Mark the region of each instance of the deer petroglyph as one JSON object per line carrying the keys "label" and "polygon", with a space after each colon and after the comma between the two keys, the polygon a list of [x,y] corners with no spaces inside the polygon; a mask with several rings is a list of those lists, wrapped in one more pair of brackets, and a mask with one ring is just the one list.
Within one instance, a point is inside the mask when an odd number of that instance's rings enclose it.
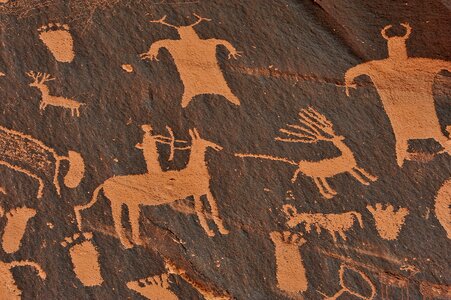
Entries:
{"label": "deer petroglyph", "polygon": [[43,73],[39,73],[35,74],[32,70],[26,74],[34,80],[30,85],[30,86],[38,89],[41,93],[41,100],[39,108],[40,108],[41,112],[45,110],[48,105],[70,109],[72,116],[80,117],[80,112],[79,110],[81,106],[86,104],[78,102],[78,101],[59,96],[50,95],[50,92],[46,82],[54,80],[56,78],[51,78],[49,74]]}
{"label": "deer petroglyph", "polygon": [[69,164],[69,170],[64,178],[64,184],[71,189],[77,187],[84,176],[84,164],[83,159],[79,153],[73,151],[69,151],[67,156],[61,156],[57,154],[55,150],[47,146],[38,140],[22,133],[0,126],[0,164],[34,179],[38,182],[38,186],[37,199],[41,198],[43,194],[44,184],[44,178],[51,178],[57,193],[60,195],[61,190],[58,178],[61,162],[66,160]]}
{"label": "deer petroglyph", "polygon": [[176,29],[180,37],[180,40],[161,40],[152,44],[148,52],[141,54],[141,59],[148,59],[158,61],[157,57],[160,49],[165,48],[169,51],[173,58],[184,86],[184,92],[181,104],[183,108],[187,107],[191,100],[198,95],[207,94],[214,94],[221,95],[233,104],[240,105],[239,99],[233,94],[228,85],[217,61],[217,47],[221,45],[226,47],[230,54],[228,58],[234,58],[235,59],[241,55],[230,42],[218,39],[201,39],[196,32],[193,27],[203,21],[210,21],[210,19],[203,18],[199,16],[195,15],[199,19],[189,26],[177,26],[170,24],[165,21],[166,17],[150,22],[162,24]]}
{"label": "deer petroglyph", "polygon": [[[96,203],[99,194],[102,189],[105,197],[110,200],[115,228],[121,242],[127,249],[134,245],[126,238],[122,222],[122,207],[126,205],[129,211],[133,243],[141,244],[139,219],[142,206],[156,206],[170,204],[177,200],[184,199],[190,196],[194,197],[195,210],[201,226],[210,238],[216,234],[209,227],[201,199],[205,194],[211,209],[213,220],[222,235],[230,233],[224,226],[219,214],[217,204],[210,188],[210,177],[205,158],[206,151],[209,147],[219,152],[223,148],[214,143],[201,138],[196,129],[190,130],[190,134],[192,141],[190,159],[185,169],[178,171],[162,171],[155,161],[159,157],[155,143],[162,139],[151,135],[151,126],[143,125],[144,134],[143,143],[138,145],[143,151],[147,166],[151,169],[147,173],[137,175],[115,176],[107,180],[94,191],[92,199],[88,204],[75,207],[75,211],[78,225],[81,231],[81,211],[89,208]],[[163,139],[163,143],[168,143],[167,139]]]}
{"label": "deer petroglyph", "polygon": [[287,204],[283,206],[283,208],[285,214],[288,219],[286,223],[288,227],[293,228],[300,224],[305,223],[305,228],[308,234],[311,232],[312,227],[316,227],[316,232],[320,234],[322,228],[330,233],[335,243],[337,240],[337,234],[344,240],[346,240],[345,232],[352,228],[356,219],[362,229],[364,227],[361,214],[355,211],[351,211],[339,214],[327,214],[317,213],[313,214],[309,213],[298,213],[294,206]]}
{"label": "deer petroglyph", "polygon": [[290,143],[316,143],[320,141],[332,142],[341,152],[340,156],[329,158],[314,162],[303,160],[296,162],[285,158],[275,157],[270,155],[252,154],[234,154],[239,157],[246,157],[278,161],[297,166],[297,168],[291,180],[294,183],[300,173],[312,178],[322,196],[329,200],[338,194],[329,184],[327,179],[339,174],[345,173],[349,173],[363,185],[369,185],[371,181],[376,181],[377,177],[370,174],[362,168],[358,166],[352,151],[344,142],[345,138],[336,134],[333,128],[333,124],[323,115],[310,107],[300,111],[299,116],[300,124],[292,125],[288,125],[288,129],[280,129],[281,132],[289,137],[277,137],[275,140]]}
{"label": "deer petroglyph", "polygon": [[442,133],[436,111],[432,90],[435,76],[442,70],[451,70],[451,62],[435,59],[408,57],[406,42],[412,30],[408,23],[401,23],[406,30],[405,36],[388,36],[387,31],[393,26],[389,25],[382,29],[381,34],[387,40],[388,52],[388,58],[380,60],[363,63],[348,70],[345,75],[346,93],[349,97],[349,88],[355,88],[354,79],[362,75],[368,75],[372,80],[378,91],[385,110],[390,120],[396,138],[396,156],[398,165],[402,166],[405,160],[409,158],[408,151],[408,141],[415,139],[427,139],[432,138],[441,144],[446,152],[451,153],[451,141]]}

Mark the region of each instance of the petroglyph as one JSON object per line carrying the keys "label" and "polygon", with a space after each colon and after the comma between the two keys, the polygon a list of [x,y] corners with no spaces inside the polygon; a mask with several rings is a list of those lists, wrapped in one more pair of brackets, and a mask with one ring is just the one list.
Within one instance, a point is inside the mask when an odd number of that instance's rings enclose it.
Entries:
{"label": "petroglyph", "polygon": [[348,70],[345,75],[346,93],[349,97],[349,88],[355,88],[354,79],[362,75],[369,75],[378,91],[385,110],[390,120],[396,138],[396,156],[398,165],[402,167],[405,160],[409,158],[408,147],[408,141],[415,139],[427,139],[432,138],[441,144],[446,152],[451,153],[451,141],[442,133],[436,111],[432,90],[436,74],[443,70],[451,71],[451,63],[446,61],[434,59],[408,57],[406,42],[412,31],[409,23],[401,23],[406,30],[405,36],[388,36],[387,32],[393,25],[388,25],[381,30],[381,35],[387,40],[388,52],[388,59],[376,60],[360,64]]}
{"label": "petroglyph", "polygon": [[287,231],[281,233],[275,231],[270,233],[270,237],[275,246],[276,269],[277,285],[279,289],[290,295],[295,295],[307,291],[308,287],[308,282],[303,261],[299,247],[305,244],[306,240],[302,238],[302,236],[298,234],[293,234]]}
{"label": "petroglyph", "polygon": [[[320,292],[324,296],[325,296],[324,300],[335,300],[339,298],[344,294],[349,294],[363,300],[370,300],[375,299],[377,292],[376,287],[367,275],[363,272],[351,266],[345,264],[341,264],[339,271],[339,278],[341,289],[337,293],[332,296],[328,296]],[[359,275],[362,280],[362,284],[365,283],[367,284],[371,291],[371,295],[363,295],[358,292],[353,290],[349,287],[346,286],[346,282],[344,277],[346,269],[347,270],[351,271]]]}
{"label": "petroglyph", "polygon": [[168,274],[162,274],[135,281],[131,281],[127,283],[127,287],[132,290],[138,293],[144,297],[148,299],[155,300],[175,300],[179,299],[170,289]]}
{"label": "petroglyph", "polygon": [[69,63],[72,62],[75,56],[73,41],[69,26],[66,24],[54,23],[50,23],[43,26],[38,29],[39,37],[49,50],[57,61]]}
{"label": "petroglyph", "polygon": [[420,283],[420,292],[425,300],[440,299],[450,299],[451,297],[451,286],[445,285],[434,284],[429,282],[424,282],[424,281]]}
{"label": "petroglyph", "polygon": [[36,215],[36,210],[31,208],[23,207],[19,207],[21,208],[16,208],[10,211],[6,214],[7,221],[2,237],[2,247],[5,252],[10,254],[15,252],[19,250],[23,236],[24,236],[28,222],[32,218]]}
{"label": "petroglyph", "polygon": [[46,274],[39,265],[33,262],[29,261],[15,261],[8,263],[0,261],[0,299],[16,300],[20,300],[22,292],[16,284],[15,280],[11,271],[12,268],[21,267],[31,267],[36,270],[38,275],[42,280],[46,280]]}
{"label": "petroglyph", "polygon": [[409,214],[409,210],[406,208],[401,208],[397,211],[394,211],[394,207],[391,205],[387,205],[384,209],[381,203],[377,203],[374,208],[368,204],[367,208],[371,213],[375,221],[376,228],[379,234],[383,239],[390,240],[396,240],[399,234],[401,228],[405,221],[405,217]]}
{"label": "petroglyph", "polygon": [[389,287],[392,287],[397,288],[402,290],[402,296],[401,300],[407,299],[408,300],[409,298],[409,280],[406,278],[394,275],[387,273],[379,273],[378,276],[379,282],[381,283],[382,287],[381,294],[381,298],[384,300],[389,300],[394,298],[390,295],[389,291]]}
{"label": "petroglyph", "polygon": [[445,230],[447,234],[448,239],[451,239],[451,179],[448,179],[439,189],[435,198],[435,213],[437,218],[442,226]]}
{"label": "petroglyph", "polygon": [[226,293],[227,292],[222,292],[222,294],[218,294],[217,292],[211,290],[207,287],[200,283],[194,280],[187,274],[186,270],[179,268],[172,262],[166,259],[165,260],[165,264],[167,271],[168,269],[168,274],[171,274],[179,276],[185,281],[189,284],[197,291],[207,300],[230,300],[233,298]]}
{"label": "petroglyph", "polygon": [[124,71],[128,73],[132,73],[134,70],[133,66],[129,64],[123,64],[121,67]]}
{"label": "petroglyph", "polygon": [[66,237],[64,241],[60,243],[63,247],[68,248],[72,263],[74,272],[83,285],[88,286],[94,286],[101,285],[103,282],[99,260],[99,253],[92,241],[92,234],[87,232],[79,234],[78,233],[71,237]]}
{"label": "petroglyph", "polygon": [[214,94],[221,95],[235,105],[239,105],[240,101],[231,91],[224,77],[217,60],[217,47],[223,45],[229,52],[228,58],[235,59],[241,55],[230,42],[218,39],[201,39],[196,32],[193,27],[203,21],[212,21],[194,14],[199,19],[192,24],[187,26],[176,26],[166,22],[166,16],[158,20],[149,22],[158,23],[177,29],[180,39],[178,40],[161,40],[152,44],[148,52],[141,54],[141,59],[149,59],[158,61],[157,57],[160,49],[165,48],[169,51],[173,58],[184,86],[184,92],[181,104],[183,108],[187,107],[193,98],[199,95],[206,94]]}
{"label": "petroglyph", "polygon": [[69,151],[67,156],[61,156],[57,154],[55,150],[47,146],[40,141],[22,133],[0,126],[0,164],[36,180],[38,184],[37,199],[42,198],[44,187],[44,178],[51,178],[58,195],[60,195],[61,190],[58,178],[61,162],[65,161],[69,163],[69,170],[64,177],[64,182],[70,189],[78,186],[84,176],[84,164],[83,159],[79,153],[73,151]]}
{"label": "petroglyph", "polygon": [[346,240],[345,232],[352,228],[356,219],[361,228],[364,227],[361,214],[355,211],[351,211],[339,214],[326,214],[318,213],[314,214],[308,213],[298,213],[294,206],[287,204],[283,206],[284,212],[288,219],[286,225],[291,228],[295,227],[300,224],[305,223],[305,230],[310,233],[313,225],[316,229],[317,234],[321,234],[321,229],[328,231],[335,243],[337,240],[337,234],[344,240]]}
{"label": "petroglyph", "polygon": [[4,187],[0,187],[0,194],[7,195],[6,189]]}
{"label": "petroglyph", "polygon": [[59,96],[50,95],[50,92],[46,82],[54,80],[56,78],[50,78],[49,74],[37,72],[37,74],[31,71],[26,74],[34,80],[30,85],[32,87],[36,87],[41,93],[41,100],[39,108],[40,108],[41,112],[45,110],[48,105],[70,109],[72,116],[80,117],[80,107],[85,104],[74,100]]}
{"label": "petroglyph", "polygon": [[[184,170],[162,172],[158,162],[158,152],[155,144],[158,139],[152,136],[151,126],[143,126],[144,135],[142,144],[136,146],[142,148],[148,169],[147,173],[137,175],[115,176],[107,180],[94,191],[92,199],[88,204],[75,207],[77,222],[81,231],[81,211],[89,208],[95,204],[98,198],[98,194],[103,190],[105,197],[110,200],[115,228],[121,242],[127,249],[134,245],[127,239],[122,224],[122,208],[125,204],[128,208],[132,232],[132,239],[134,244],[142,244],[139,219],[142,206],[156,206],[169,204],[175,201],[192,196],[194,197],[195,210],[201,226],[210,238],[216,234],[209,228],[201,199],[202,195],[206,196],[210,206],[213,220],[221,234],[228,234],[229,232],[224,226],[220,217],[216,201],[210,189],[210,177],[205,159],[205,155],[208,148],[218,151],[223,150],[219,145],[201,138],[196,129],[190,130],[190,134],[192,141],[190,159]],[[167,138],[162,141],[167,143]]]}
{"label": "petroglyph", "polygon": [[303,160],[297,162],[284,158],[277,157],[269,155],[253,154],[235,154],[239,157],[246,157],[279,161],[298,167],[291,180],[294,183],[300,173],[312,178],[321,195],[327,199],[333,198],[337,193],[329,184],[327,179],[343,173],[348,173],[364,185],[369,185],[371,181],[376,181],[377,177],[369,173],[357,165],[353,152],[344,142],[345,138],[336,134],[333,128],[333,124],[324,116],[311,107],[299,111],[299,124],[293,125],[289,124],[287,129],[280,129],[280,132],[288,137],[276,137],[276,140],[289,143],[316,143],[320,141],[332,142],[334,146],[340,150],[341,155],[333,158],[329,158],[314,162]]}

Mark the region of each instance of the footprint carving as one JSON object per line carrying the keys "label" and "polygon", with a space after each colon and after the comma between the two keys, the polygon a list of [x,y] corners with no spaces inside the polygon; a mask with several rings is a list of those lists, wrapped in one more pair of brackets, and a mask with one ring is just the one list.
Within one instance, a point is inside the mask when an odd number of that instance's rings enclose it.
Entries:
{"label": "footprint carving", "polygon": [[75,56],[73,44],[73,39],[71,34],[69,30],[69,26],[65,24],[55,23],[50,23],[43,26],[38,29],[39,37],[53,55],[56,60],[60,62],[72,62]]}
{"label": "footprint carving", "polygon": [[92,233],[84,233],[80,234],[78,233],[70,237],[66,237],[61,243],[62,246],[69,249],[69,253],[73,264],[73,270],[78,279],[86,286],[94,286],[101,285],[103,282],[99,261],[99,253],[92,241]]}
{"label": "footprint carving", "polygon": [[19,207],[21,208],[16,208],[6,213],[7,222],[2,236],[2,246],[5,252],[10,254],[15,252],[19,250],[23,236],[24,236],[28,222],[32,218],[36,215],[36,210],[31,208],[23,207]]}
{"label": "footprint carving", "polygon": [[127,285],[128,288],[138,293],[144,297],[148,299],[155,300],[177,300],[179,299],[170,289],[168,277],[168,274],[163,274],[134,281],[128,282]]}

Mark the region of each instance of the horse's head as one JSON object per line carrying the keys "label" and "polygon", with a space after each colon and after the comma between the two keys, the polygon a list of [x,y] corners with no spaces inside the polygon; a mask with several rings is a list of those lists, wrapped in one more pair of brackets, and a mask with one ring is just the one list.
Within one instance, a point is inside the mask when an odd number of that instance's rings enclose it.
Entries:
{"label": "horse's head", "polygon": [[223,150],[223,147],[222,147],[217,144],[207,140],[201,138],[196,128],[189,130],[189,132],[190,136],[192,141],[193,147],[198,146],[199,146],[205,149],[207,148],[211,148],[217,151]]}

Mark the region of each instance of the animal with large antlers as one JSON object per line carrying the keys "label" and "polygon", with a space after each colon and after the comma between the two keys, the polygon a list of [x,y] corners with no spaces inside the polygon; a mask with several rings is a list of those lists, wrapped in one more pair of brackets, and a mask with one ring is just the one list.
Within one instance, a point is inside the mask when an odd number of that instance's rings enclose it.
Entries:
{"label": "animal with large antlers", "polygon": [[141,59],[148,59],[158,61],[157,56],[161,48],[166,48],[172,56],[184,86],[184,93],[181,104],[183,108],[187,107],[193,98],[199,95],[208,94],[214,94],[221,95],[235,105],[239,105],[240,101],[231,91],[224,77],[217,60],[217,47],[222,45],[230,52],[228,58],[236,58],[241,55],[230,42],[218,39],[201,39],[196,32],[193,27],[199,24],[203,21],[212,21],[209,19],[193,14],[197,17],[197,21],[190,25],[184,26],[176,26],[166,22],[166,16],[158,20],[154,20],[149,22],[162,24],[176,29],[180,37],[180,40],[161,40],[152,44],[148,52],[141,54]]}
{"label": "animal with large antlers", "polygon": [[[189,131],[192,139],[190,159],[185,169],[178,171],[170,171],[153,173],[149,172],[137,175],[115,176],[108,179],[94,191],[92,199],[88,204],[75,207],[77,221],[80,231],[82,226],[81,211],[90,208],[97,202],[100,191],[103,190],[105,197],[110,200],[115,228],[124,247],[129,248],[134,245],[126,238],[122,224],[122,209],[124,205],[128,207],[132,232],[132,239],[135,244],[141,244],[139,217],[142,206],[158,206],[172,203],[178,200],[193,196],[196,214],[202,227],[210,238],[216,234],[209,228],[201,197],[205,194],[211,209],[212,217],[221,234],[228,234],[229,232],[224,226],[219,214],[216,200],[211,192],[210,185],[210,177],[204,155],[209,147],[219,152],[223,148],[214,143],[201,138],[197,130],[193,129]],[[142,143],[140,147],[145,147],[146,143]],[[148,128],[144,127],[145,133]]]}
{"label": "animal with large antlers", "polygon": [[320,193],[327,199],[333,198],[338,193],[328,184],[327,179],[343,173],[349,173],[361,183],[368,186],[371,181],[377,180],[377,178],[358,166],[353,153],[351,149],[344,143],[345,137],[336,134],[333,128],[333,124],[324,116],[311,107],[299,111],[299,124],[292,125],[288,125],[288,129],[280,128],[280,132],[287,136],[281,137],[276,137],[275,140],[290,143],[316,143],[320,141],[330,142],[341,151],[341,155],[336,157],[324,159],[314,162],[303,160],[296,162],[289,159],[267,155],[251,154],[235,154],[239,157],[249,157],[284,162],[298,167],[291,180],[294,184],[300,173],[312,178]]}
{"label": "animal with large antlers", "polygon": [[34,80],[29,86],[34,87],[40,91],[42,95],[40,104],[39,108],[43,112],[48,105],[70,109],[72,116],[80,117],[80,107],[85,104],[74,100],[59,96],[55,96],[51,95],[48,87],[45,83],[56,79],[51,77],[49,74],[39,72],[37,73],[32,71],[25,73]]}

